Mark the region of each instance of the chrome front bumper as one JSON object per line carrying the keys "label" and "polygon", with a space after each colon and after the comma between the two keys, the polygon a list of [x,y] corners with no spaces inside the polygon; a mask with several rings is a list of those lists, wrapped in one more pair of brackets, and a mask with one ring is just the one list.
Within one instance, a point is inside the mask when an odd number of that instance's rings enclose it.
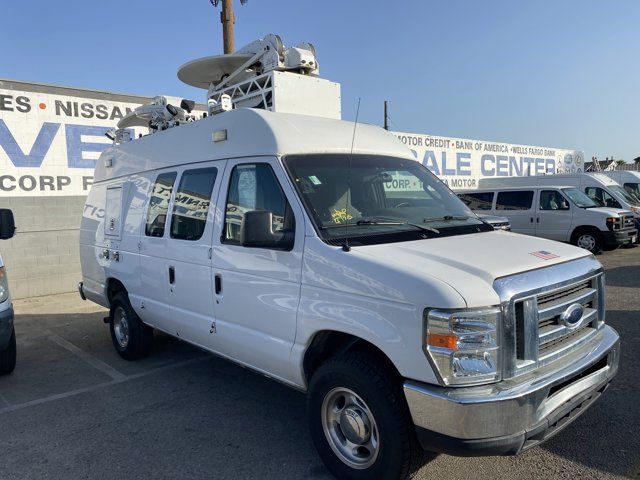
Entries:
{"label": "chrome front bumper", "polygon": [[408,380],[404,385],[405,396],[420,440],[424,449],[457,455],[494,455],[515,454],[547,439],[569,424],[582,413],[601,395],[617,372],[619,357],[619,336],[613,328],[606,325],[580,349],[558,361],[516,378],[485,386],[455,388],[434,386]]}

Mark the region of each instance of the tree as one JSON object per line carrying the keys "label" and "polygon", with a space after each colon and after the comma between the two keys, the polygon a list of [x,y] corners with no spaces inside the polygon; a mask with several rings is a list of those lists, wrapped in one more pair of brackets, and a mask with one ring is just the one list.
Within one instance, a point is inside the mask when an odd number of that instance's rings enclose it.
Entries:
{"label": "tree", "polygon": [[615,163],[617,166],[622,166],[626,165],[626,162],[623,160],[616,160]]}

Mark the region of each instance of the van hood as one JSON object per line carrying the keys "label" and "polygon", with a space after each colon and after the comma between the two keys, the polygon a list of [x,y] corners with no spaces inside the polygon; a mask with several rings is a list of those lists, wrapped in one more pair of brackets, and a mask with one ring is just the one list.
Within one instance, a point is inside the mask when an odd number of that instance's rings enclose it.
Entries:
{"label": "van hood", "polygon": [[620,209],[608,207],[595,207],[586,209],[590,212],[600,213],[604,216],[608,217],[612,216],[615,217],[625,215],[632,215],[632,211]]}
{"label": "van hood", "polygon": [[435,278],[455,289],[464,299],[468,307],[480,307],[499,303],[499,298],[493,287],[494,281],[499,278],[582,258],[591,255],[588,251],[566,244],[541,238],[502,231],[492,231],[483,233],[421,240],[408,242],[354,247],[352,251],[373,261],[399,270],[410,271],[415,275]]}

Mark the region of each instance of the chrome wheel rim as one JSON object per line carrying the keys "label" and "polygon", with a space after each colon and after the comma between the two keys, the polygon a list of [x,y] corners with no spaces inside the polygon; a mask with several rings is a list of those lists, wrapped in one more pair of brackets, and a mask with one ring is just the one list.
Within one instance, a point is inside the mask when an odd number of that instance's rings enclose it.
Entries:
{"label": "chrome wheel rim", "polygon": [[321,412],[323,429],[326,439],[334,452],[342,462],[355,469],[365,469],[372,465],[378,457],[380,446],[378,428],[372,413],[364,401],[352,390],[338,386],[327,393],[323,401]]}
{"label": "chrome wheel rim", "polygon": [[117,307],[114,313],[113,325],[115,337],[118,344],[121,348],[126,348],[128,344],[129,340],[129,328],[128,321],[126,313],[122,307]]}
{"label": "chrome wheel rim", "polygon": [[585,249],[590,250],[590,251],[594,249],[596,245],[596,241],[594,237],[592,235],[584,234],[586,235],[582,235],[578,238],[577,245],[578,246]]}

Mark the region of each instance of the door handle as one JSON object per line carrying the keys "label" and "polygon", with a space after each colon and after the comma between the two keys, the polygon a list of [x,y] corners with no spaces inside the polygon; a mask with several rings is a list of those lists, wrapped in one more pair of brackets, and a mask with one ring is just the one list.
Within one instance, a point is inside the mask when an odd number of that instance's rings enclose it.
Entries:
{"label": "door handle", "polygon": [[532,217],[530,217],[530,223],[533,223],[534,222],[534,218]]}
{"label": "door handle", "polygon": [[536,223],[540,223],[540,221],[539,217],[536,217]]}
{"label": "door handle", "polygon": [[220,274],[216,274],[214,279],[215,287],[215,293],[218,295],[222,293],[222,279]]}
{"label": "door handle", "polygon": [[169,267],[169,282],[170,284],[174,284],[175,280],[175,270],[173,266]]}

